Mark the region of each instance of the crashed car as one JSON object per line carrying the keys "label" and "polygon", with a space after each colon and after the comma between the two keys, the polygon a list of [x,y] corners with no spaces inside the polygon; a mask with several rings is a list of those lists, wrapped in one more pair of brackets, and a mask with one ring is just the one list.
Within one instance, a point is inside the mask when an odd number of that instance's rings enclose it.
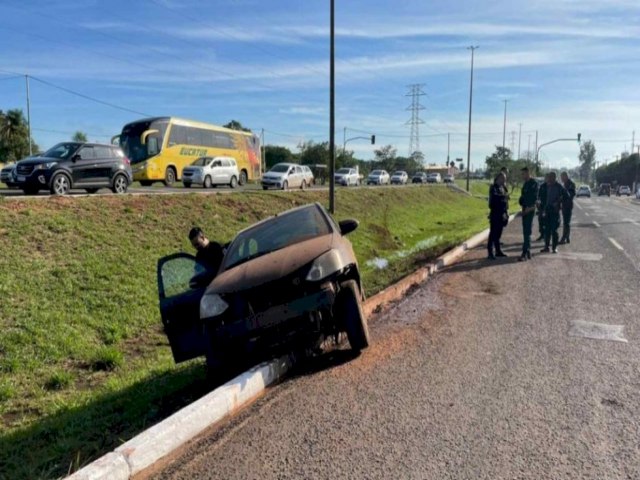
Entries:
{"label": "crashed car", "polygon": [[222,369],[236,358],[243,358],[255,354],[261,357],[288,352],[306,352],[318,349],[326,339],[338,339],[341,333],[345,333],[353,351],[358,352],[369,345],[368,325],[362,309],[363,291],[358,265],[351,243],[344,237],[358,227],[357,220],[346,220],[336,223],[320,204],[308,204],[262,221],[240,232],[227,248],[220,268],[214,278],[190,254],[180,253],[159,259],[157,271],[161,317],[176,363],[205,355],[209,369]]}

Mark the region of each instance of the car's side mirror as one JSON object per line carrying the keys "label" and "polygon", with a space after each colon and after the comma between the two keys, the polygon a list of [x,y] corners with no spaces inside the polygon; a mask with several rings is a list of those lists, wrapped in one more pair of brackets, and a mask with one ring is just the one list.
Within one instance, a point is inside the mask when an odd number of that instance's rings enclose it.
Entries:
{"label": "car's side mirror", "polygon": [[73,155],[71,159],[73,163],[77,161],[82,159],[80,158],[82,158],[80,154],[76,154],[74,155]]}
{"label": "car's side mirror", "polygon": [[356,230],[357,229],[359,224],[357,220],[354,220],[350,219],[348,220],[344,220],[339,222],[340,231],[342,235],[346,235]]}

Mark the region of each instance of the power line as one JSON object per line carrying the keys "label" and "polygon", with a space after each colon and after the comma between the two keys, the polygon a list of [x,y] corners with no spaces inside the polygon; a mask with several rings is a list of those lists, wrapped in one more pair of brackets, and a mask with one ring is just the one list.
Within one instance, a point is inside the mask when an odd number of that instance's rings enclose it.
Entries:
{"label": "power line", "polygon": [[[48,129],[38,128],[32,128],[32,130],[37,131],[49,133],[52,133],[68,135],[72,135],[76,133],[75,131],[64,131]],[[107,138],[111,138],[113,136],[111,135],[94,133],[90,132],[82,132],[90,136]]]}

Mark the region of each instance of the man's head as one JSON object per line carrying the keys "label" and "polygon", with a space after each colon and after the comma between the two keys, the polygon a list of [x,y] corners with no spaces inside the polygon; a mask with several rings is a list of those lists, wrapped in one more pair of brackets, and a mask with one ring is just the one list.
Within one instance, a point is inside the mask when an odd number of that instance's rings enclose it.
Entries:
{"label": "man's head", "polygon": [[193,227],[189,233],[189,238],[193,247],[199,251],[203,249],[208,245],[209,241],[204,234],[201,228],[197,227]]}
{"label": "man's head", "polygon": [[505,179],[505,181],[508,175],[508,171],[507,167],[502,167],[500,171],[500,173],[502,173],[504,175]]}
{"label": "man's head", "polygon": [[552,184],[556,183],[557,177],[557,176],[556,172],[549,172],[547,175],[547,182],[548,184]]}
{"label": "man's head", "polygon": [[494,183],[498,185],[504,185],[506,180],[505,175],[501,172],[499,173],[498,173],[494,180]]}
{"label": "man's head", "polygon": [[565,171],[563,171],[560,176],[563,183],[566,183],[569,179],[568,173]]}
{"label": "man's head", "polygon": [[525,167],[521,169],[521,173],[523,181],[527,181],[531,178],[529,169],[527,168],[529,167]]}

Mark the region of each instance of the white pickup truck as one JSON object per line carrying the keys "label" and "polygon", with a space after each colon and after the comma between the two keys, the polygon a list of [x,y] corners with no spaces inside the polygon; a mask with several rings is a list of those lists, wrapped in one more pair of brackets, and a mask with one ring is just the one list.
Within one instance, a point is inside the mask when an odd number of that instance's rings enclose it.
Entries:
{"label": "white pickup truck", "polygon": [[361,177],[359,173],[357,168],[341,168],[335,172],[335,183],[339,185],[348,186],[352,185],[356,186],[360,184]]}

